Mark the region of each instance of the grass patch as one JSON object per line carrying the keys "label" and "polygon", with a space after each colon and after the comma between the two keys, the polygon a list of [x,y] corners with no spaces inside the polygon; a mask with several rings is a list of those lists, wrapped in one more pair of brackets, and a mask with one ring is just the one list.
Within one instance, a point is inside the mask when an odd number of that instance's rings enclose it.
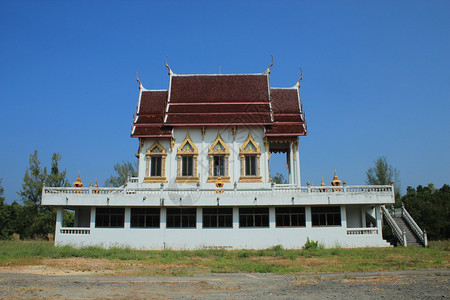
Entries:
{"label": "grass patch", "polygon": [[[86,266],[86,268],[73,266],[74,269],[79,269],[103,272],[101,259],[108,261],[108,269],[110,274],[123,275],[167,275],[171,276],[188,275],[196,273],[234,273],[238,272],[261,273],[314,273],[395,270],[441,268],[449,268],[450,248],[450,241],[431,242],[428,248],[410,248],[406,247],[388,248],[363,248],[349,249],[339,248],[325,249],[318,247],[311,247],[301,250],[287,250],[279,246],[261,250],[243,250],[201,249],[189,251],[181,251],[169,250],[155,251],[135,250],[130,248],[114,247],[108,249],[97,247],[74,248],[70,246],[59,246],[55,247],[52,243],[44,241],[0,241],[0,267],[7,267],[35,265],[46,263],[58,267],[60,261],[70,261],[65,263],[64,268],[70,268],[70,263],[75,264],[72,260],[79,262],[84,259],[98,261],[98,267]],[[49,258],[53,263],[48,263]]]}

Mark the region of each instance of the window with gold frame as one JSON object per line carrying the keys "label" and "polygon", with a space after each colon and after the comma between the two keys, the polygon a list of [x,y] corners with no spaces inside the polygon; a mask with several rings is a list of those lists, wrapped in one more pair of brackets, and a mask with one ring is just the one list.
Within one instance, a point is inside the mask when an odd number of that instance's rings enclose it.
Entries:
{"label": "window with gold frame", "polygon": [[262,177],[260,174],[260,161],[261,151],[260,146],[256,142],[252,136],[250,131],[248,136],[240,148],[241,172],[239,182],[262,182]]}
{"label": "window with gold frame", "polygon": [[187,133],[186,137],[180,145],[177,150],[177,173],[176,182],[198,182],[199,178],[197,174],[197,167],[198,149],[190,137],[189,133]]}
{"label": "window with gold frame", "polygon": [[145,175],[144,182],[166,182],[166,176],[165,165],[167,153],[166,149],[157,141],[145,152],[146,158],[146,171]]}
{"label": "window with gold frame", "polygon": [[219,177],[222,181],[226,182],[230,182],[229,169],[229,159],[230,151],[228,146],[222,138],[219,132],[216,138],[209,148],[208,154],[209,156],[209,173],[208,182],[213,182],[217,181]]}

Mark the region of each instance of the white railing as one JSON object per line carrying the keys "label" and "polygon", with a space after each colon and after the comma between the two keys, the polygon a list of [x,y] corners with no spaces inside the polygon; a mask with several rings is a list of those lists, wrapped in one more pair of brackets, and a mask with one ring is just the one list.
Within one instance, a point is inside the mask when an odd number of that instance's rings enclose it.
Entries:
{"label": "white railing", "polygon": [[90,234],[90,229],[84,228],[61,228],[60,231],[61,234],[74,234],[83,235]]}
{"label": "white railing", "polygon": [[378,228],[350,228],[352,229],[347,229],[347,235],[377,235],[378,233]]}
{"label": "white railing", "polygon": [[384,205],[382,205],[381,208],[382,213],[384,217],[384,218],[392,229],[394,235],[402,245],[406,247],[407,245],[406,234],[401,230]]}
{"label": "white railing", "polygon": [[[137,187],[132,187],[125,186],[121,187],[84,187],[80,188],[72,187],[43,187],[43,194],[138,194],[166,192],[180,192],[187,193],[191,192],[214,193],[219,189],[211,188],[193,188],[161,187],[157,188]],[[277,184],[272,186],[271,188],[257,188],[243,187],[220,189],[227,193],[240,192],[249,192],[253,193],[257,192],[264,193],[277,192],[314,193],[392,193],[393,191],[392,186],[343,186],[333,187],[325,186],[317,187],[313,186],[305,187],[301,187],[294,185],[281,185]]]}
{"label": "white railing", "polygon": [[421,229],[410,215],[404,206],[403,202],[402,205],[402,215],[404,219],[409,225],[410,227],[418,238],[419,238],[424,246],[427,246],[427,235],[426,231],[422,231],[422,229]]}

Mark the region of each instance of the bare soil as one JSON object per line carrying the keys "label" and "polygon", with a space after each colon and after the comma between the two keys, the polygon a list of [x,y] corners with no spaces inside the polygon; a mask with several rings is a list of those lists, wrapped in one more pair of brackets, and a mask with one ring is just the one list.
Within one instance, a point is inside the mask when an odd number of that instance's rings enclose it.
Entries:
{"label": "bare soil", "polygon": [[[285,299],[340,299],[344,298],[365,299],[444,299],[450,297],[450,269],[353,273],[280,275],[270,274],[245,274],[241,273],[219,274],[196,274],[192,276],[126,276],[122,274],[135,274],[143,265],[131,263],[124,263],[118,267],[116,263],[108,260],[71,258],[43,261],[41,265],[31,266],[9,266],[0,268],[0,298],[5,299],[39,298],[56,299],[200,299],[218,298],[270,299],[274,298]],[[159,267],[155,265],[155,273]]]}

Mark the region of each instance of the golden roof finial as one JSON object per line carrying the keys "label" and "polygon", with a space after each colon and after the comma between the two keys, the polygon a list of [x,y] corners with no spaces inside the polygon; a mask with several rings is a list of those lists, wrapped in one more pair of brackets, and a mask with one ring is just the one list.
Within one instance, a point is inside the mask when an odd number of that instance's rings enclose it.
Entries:
{"label": "golden roof finial", "polygon": [[301,72],[300,78],[299,79],[295,85],[294,84],[293,88],[297,88],[298,90],[300,88],[300,84],[302,80],[303,74],[302,68],[300,66],[299,68]]}
{"label": "golden roof finial", "polygon": [[270,74],[271,70],[270,70],[273,65],[273,55],[271,55],[271,62],[269,66],[265,72],[263,73],[266,74]]}
{"label": "golden roof finial", "polygon": [[325,186],[324,180],[322,175],[322,179],[321,186]]}
{"label": "golden roof finial", "polygon": [[74,187],[83,187],[84,185],[81,181],[80,172],[79,170],[78,175],[78,176],[76,180],[73,184]]}
{"label": "golden roof finial", "polygon": [[336,168],[334,171],[333,181],[331,182],[332,186],[338,186],[342,183],[341,182],[338,178],[336,171]]}
{"label": "golden roof finial", "polygon": [[143,89],[143,86],[138,76],[139,69],[138,71],[137,69],[136,75],[136,79],[139,84],[139,88],[140,90]]}
{"label": "golden roof finial", "polygon": [[96,187],[98,187],[97,179],[96,177],[96,181],[94,187],[98,188]]}
{"label": "golden roof finial", "polygon": [[167,57],[166,55],[165,61],[165,65],[168,70],[168,74],[171,75],[173,75],[174,74],[170,67],[169,66],[167,62],[168,55]]}

